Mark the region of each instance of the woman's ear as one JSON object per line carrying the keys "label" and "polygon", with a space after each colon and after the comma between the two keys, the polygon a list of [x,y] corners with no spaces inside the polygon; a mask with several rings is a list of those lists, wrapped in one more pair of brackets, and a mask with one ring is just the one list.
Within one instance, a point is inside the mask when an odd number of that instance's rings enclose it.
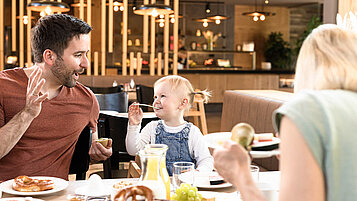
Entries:
{"label": "woman's ear", "polygon": [[55,63],[56,55],[54,52],[49,49],[46,49],[43,54],[43,61],[47,64],[51,66]]}

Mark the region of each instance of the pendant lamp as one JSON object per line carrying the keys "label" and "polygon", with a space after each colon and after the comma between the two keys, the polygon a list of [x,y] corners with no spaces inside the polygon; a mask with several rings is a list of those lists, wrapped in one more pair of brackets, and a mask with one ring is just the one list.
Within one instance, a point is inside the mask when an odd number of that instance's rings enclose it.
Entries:
{"label": "pendant lamp", "polygon": [[35,11],[39,12],[44,11],[47,9],[50,9],[52,13],[53,12],[66,12],[70,11],[70,8],[68,4],[61,2],[45,0],[41,0],[39,1],[31,1],[27,6],[31,11]]}
{"label": "pendant lamp", "polygon": [[156,17],[159,15],[173,14],[174,12],[171,7],[167,6],[168,5],[158,4],[145,4],[136,8],[136,10],[134,10],[134,13],[138,15],[150,15],[154,17]]}
{"label": "pendant lamp", "polygon": [[220,6],[218,3],[218,10],[216,15],[212,16],[208,16],[207,18],[214,21],[216,24],[220,24],[222,20],[226,20],[230,17],[228,17],[224,15],[220,15]]}
{"label": "pendant lamp", "polygon": [[262,21],[264,21],[267,16],[273,16],[276,14],[274,13],[268,12],[264,12],[262,7],[262,11],[258,11],[257,6],[257,1],[255,0],[255,11],[251,12],[246,12],[242,13],[242,15],[249,16],[253,17],[253,21],[258,21],[260,19]]}

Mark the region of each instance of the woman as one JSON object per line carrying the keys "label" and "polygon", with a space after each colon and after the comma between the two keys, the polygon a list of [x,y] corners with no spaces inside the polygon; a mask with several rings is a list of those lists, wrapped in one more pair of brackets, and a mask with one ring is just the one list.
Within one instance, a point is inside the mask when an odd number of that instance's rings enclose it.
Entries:
{"label": "woman", "polygon": [[[280,149],[281,153],[280,164],[281,175],[280,200],[311,200],[315,201],[326,200],[355,200],[357,196],[357,162],[355,158],[357,154],[357,66],[357,33],[339,27],[335,25],[321,25],[312,32],[304,42],[297,61],[295,90],[297,94],[292,101],[285,104],[274,113],[274,124],[280,134],[281,140]],[[244,200],[264,200],[263,195],[256,186],[250,175],[249,164],[249,158],[245,150],[240,146],[231,142],[225,142],[224,149],[216,150],[214,154],[215,166],[220,174],[239,189]]]}

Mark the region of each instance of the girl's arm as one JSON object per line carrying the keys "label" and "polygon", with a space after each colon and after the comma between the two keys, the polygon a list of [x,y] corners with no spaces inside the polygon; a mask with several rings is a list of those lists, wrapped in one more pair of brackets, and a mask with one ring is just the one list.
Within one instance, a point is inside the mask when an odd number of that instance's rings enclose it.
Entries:
{"label": "girl's arm", "polygon": [[144,148],[145,144],[155,143],[151,140],[154,139],[155,134],[155,130],[157,123],[157,121],[153,121],[149,123],[142,129],[141,133],[140,131],[141,125],[131,125],[128,123],[127,135],[126,140],[125,139],[127,152],[131,155],[136,155],[138,151],[139,151]]}
{"label": "girl's arm", "polygon": [[208,147],[205,142],[203,138],[203,136],[200,130],[195,126],[193,126],[190,133],[189,138],[189,142],[191,157],[195,159],[196,161],[197,170],[202,171],[212,171],[213,169],[213,158],[210,153]]}

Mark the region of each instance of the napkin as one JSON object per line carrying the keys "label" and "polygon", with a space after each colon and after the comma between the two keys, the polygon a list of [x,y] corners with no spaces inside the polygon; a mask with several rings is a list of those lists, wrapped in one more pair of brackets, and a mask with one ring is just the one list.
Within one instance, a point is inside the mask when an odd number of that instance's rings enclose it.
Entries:
{"label": "napkin", "polygon": [[84,186],[77,188],[75,191],[76,194],[91,196],[107,196],[111,194],[111,188],[107,186],[103,183],[103,181],[99,175],[95,174],[92,174],[88,180],[88,184]]}

